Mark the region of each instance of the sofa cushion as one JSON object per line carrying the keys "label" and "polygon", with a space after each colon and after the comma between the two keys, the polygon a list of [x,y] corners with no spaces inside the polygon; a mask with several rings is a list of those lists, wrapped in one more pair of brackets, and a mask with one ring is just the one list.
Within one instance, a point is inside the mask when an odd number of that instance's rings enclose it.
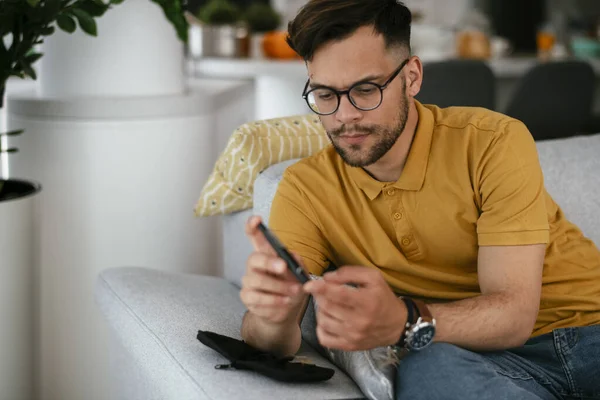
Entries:
{"label": "sofa cushion", "polygon": [[298,159],[293,159],[280,163],[276,164],[268,168],[262,173],[258,177],[255,183],[254,200],[254,214],[261,216],[265,224],[269,224],[268,223],[272,201],[276,193],[278,185],[285,170],[291,165],[300,160]]}
{"label": "sofa cushion", "polygon": [[309,346],[303,345],[299,355],[306,356],[318,365],[332,368],[336,371],[332,379],[324,382],[305,384],[280,383],[251,371],[217,370],[213,366],[228,362],[225,358],[196,339],[198,329],[212,331],[239,339],[241,322],[245,309],[239,298],[239,290],[224,279],[197,275],[173,273],[141,268],[116,268],[104,271],[97,280],[96,299],[110,324],[125,348],[135,361],[140,372],[147,376],[146,381],[154,383],[153,393],[144,399],[178,400],[227,399],[345,399],[362,397],[361,392],[348,377],[326,361]]}
{"label": "sofa cushion", "polygon": [[225,150],[218,159],[197,203],[195,210],[197,216],[207,216],[221,214],[226,214],[251,208],[252,204],[253,185],[258,174],[271,165],[287,160],[300,157],[305,157],[317,152],[329,143],[327,136],[318,118],[314,115],[302,115],[254,122],[246,124],[237,129],[230,138]]}
{"label": "sofa cushion", "polygon": [[223,226],[223,244],[224,278],[238,287],[241,287],[241,279],[245,273],[247,260],[253,250],[252,244],[245,233],[245,225],[247,221],[253,214],[253,210],[251,209],[222,216]]}
{"label": "sofa cushion", "polygon": [[547,190],[564,212],[566,217],[582,229],[583,233],[598,245],[600,245],[600,186],[598,176],[600,172],[600,134],[585,136],[580,136],[536,142]]}

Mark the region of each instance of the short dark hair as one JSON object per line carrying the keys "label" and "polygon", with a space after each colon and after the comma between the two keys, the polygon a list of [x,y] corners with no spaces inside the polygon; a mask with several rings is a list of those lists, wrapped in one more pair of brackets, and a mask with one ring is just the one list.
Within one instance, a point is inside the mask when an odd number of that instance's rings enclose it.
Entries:
{"label": "short dark hair", "polygon": [[310,0],[300,10],[295,18],[288,25],[288,32],[287,43],[306,61],[311,61],[318,48],[330,41],[336,41],[345,39],[355,32],[358,28],[365,26],[373,26],[375,32],[384,36],[386,47],[405,46],[410,53],[410,39],[412,15],[410,11],[401,1],[391,0]]}

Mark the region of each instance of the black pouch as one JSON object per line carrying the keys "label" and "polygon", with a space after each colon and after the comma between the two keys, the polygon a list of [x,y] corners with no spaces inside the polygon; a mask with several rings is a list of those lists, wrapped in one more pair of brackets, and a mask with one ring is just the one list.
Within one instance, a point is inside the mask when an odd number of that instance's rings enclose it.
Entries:
{"label": "black pouch", "polygon": [[324,381],[329,379],[333,376],[335,371],[333,369],[321,367],[315,365],[298,362],[292,362],[293,357],[280,358],[271,353],[265,352],[255,348],[240,340],[225,336],[212,332],[198,330],[197,339],[205,345],[218,352],[229,360],[230,364],[215,365],[215,369],[228,369],[251,370],[279,381],[288,382],[311,382]]}

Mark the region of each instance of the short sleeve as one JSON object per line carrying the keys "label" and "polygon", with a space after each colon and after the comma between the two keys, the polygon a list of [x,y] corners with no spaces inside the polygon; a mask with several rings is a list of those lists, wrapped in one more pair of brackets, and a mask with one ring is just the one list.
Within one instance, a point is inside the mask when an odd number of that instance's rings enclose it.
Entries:
{"label": "short sleeve", "polygon": [[321,275],[329,265],[330,255],[329,247],[321,232],[315,217],[312,207],[307,198],[298,187],[292,174],[286,171],[279,185],[271,207],[269,219],[269,226],[283,244],[291,251],[300,255],[308,272],[317,275]]}
{"label": "short sleeve", "polygon": [[503,245],[520,245],[549,243],[549,225],[546,207],[546,194],[536,146],[532,136],[524,124],[518,121],[514,121],[507,124],[504,132],[499,132],[494,136],[480,160],[478,168],[479,193],[481,213],[477,223],[478,242],[480,246]]}

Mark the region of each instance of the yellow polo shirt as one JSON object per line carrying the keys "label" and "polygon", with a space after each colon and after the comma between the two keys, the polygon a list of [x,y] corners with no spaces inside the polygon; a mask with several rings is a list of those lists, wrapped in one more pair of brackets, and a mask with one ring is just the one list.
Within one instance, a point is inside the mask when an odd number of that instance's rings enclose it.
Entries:
{"label": "yellow polo shirt", "polygon": [[600,251],[564,215],[545,189],[535,143],[527,128],[519,121],[485,109],[456,107],[443,109],[417,103],[419,122],[406,164],[399,180],[395,182],[381,182],[374,179],[362,169],[348,166],[331,146],[289,167],[284,174],[271,208],[270,226],[286,246],[301,255],[309,271],[320,276],[329,265],[361,265],[380,269],[388,283],[397,293],[420,297],[432,302],[457,300],[480,295],[477,268],[478,246],[548,243],[544,267],[541,306],[533,336],[547,333],[556,328],[600,324]]}

